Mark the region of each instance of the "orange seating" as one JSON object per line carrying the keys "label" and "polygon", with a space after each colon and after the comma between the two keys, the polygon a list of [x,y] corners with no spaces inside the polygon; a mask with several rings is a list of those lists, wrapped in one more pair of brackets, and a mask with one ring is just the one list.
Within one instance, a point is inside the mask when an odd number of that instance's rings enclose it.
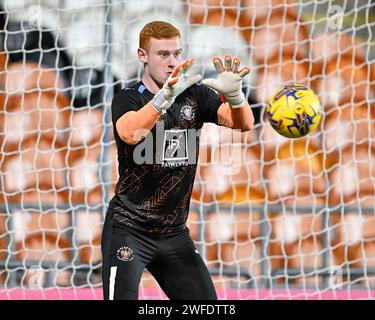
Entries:
{"label": "orange seating", "polygon": [[263,20],[275,15],[283,16],[289,14],[297,14],[297,10],[298,2],[294,0],[242,0],[242,5],[243,17],[252,23],[254,21],[256,25],[259,25]]}
{"label": "orange seating", "polygon": [[22,140],[32,136],[46,138],[55,140],[61,144],[65,142],[70,110],[68,108],[69,102],[64,96],[49,92],[45,93],[41,92],[34,92],[21,95],[8,96],[3,128],[5,151],[18,149]]}
{"label": "orange seating", "polygon": [[[13,213],[14,231],[14,239],[22,249],[28,249],[25,241],[34,237],[38,238],[39,236],[57,234],[64,238],[64,233],[68,231],[70,223],[70,218],[68,212],[56,211],[52,208],[51,209],[47,209],[42,212],[33,209],[21,210]],[[51,206],[64,204],[63,198],[59,198],[56,203],[50,203]]]}
{"label": "orange seating", "polygon": [[371,115],[372,113],[367,107],[366,105],[354,104],[351,106],[340,109],[332,109],[324,115],[321,124],[320,129],[322,132],[325,151],[329,153],[336,152],[341,148],[349,147],[355,144],[364,144],[368,143],[375,138],[375,124]]}
{"label": "orange seating", "polygon": [[6,52],[4,52],[1,48],[0,51],[0,77],[2,82],[3,82],[3,78],[5,74],[4,70],[6,69],[6,64],[7,56]]}
{"label": "orange seating", "polygon": [[100,164],[99,166],[101,148],[98,146],[84,150],[81,155],[77,152],[71,152],[68,161],[69,166],[68,171],[68,177],[69,199],[74,203],[80,203],[90,205],[98,204],[102,203],[102,184],[99,179],[100,171]]}
{"label": "orange seating", "polygon": [[251,44],[253,40],[254,35],[253,30],[263,25],[268,23],[267,20],[274,16],[296,16],[297,12],[294,0],[242,0],[242,7],[240,13],[239,25],[240,25],[243,36],[247,42]]}
{"label": "orange seating", "polygon": [[34,201],[39,201],[40,197],[55,199],[56,194],[64,193],[65,175],[66,164],[65,163],[65,149],[59,148],[55,141],[48,139],[40,139],[31,137],[24,140],[17,151],[4,154],[0,165],[4,183],[4,193],[8,200],[15,202],[33,200],[34,192],[39,191]]}
{"label": "orange seating", "polygon": [[[199,149],[199,157],[198,161],[196,174],[192,194],[192,200],[197,201],[212,202],[212,193],[209,191],[205,191],[205,181],[203,176],[207,170],[207,168],[212,166],[212,158],[218,147],[222,142],[226,143],[235,139],[240,142],[241,141],[238,135],[230,129],[223,127],[211,123],[207,123],[203,125],[200,138]],[[234,137],[233,132],[235,135]]]}
{"label": "orange seating", "polygon": [[[4,88],[5,84],[5,77],[6,61],[7,57],[5,52],[0,49],[0,110],[3,110],[5,101],[5,92]],[[1,116],[1,111],[0,114]]]}
{"label": "orange seating", "polygon": [[[55,269],[54,264],[61,262],[68,262],[72,256],[69,254],[70,246],[68,242],[57,234],[51,234],[37,234],[29,237],[22,243],[17,243],[17,250],[18,252],[17,259],[21,261],[36,261],[40,263],[53,262],[53,265],[47,269],[51,270]],[[46,270],[35,266],[27,270],[21,281],[21,285],[25,287],[44,286],[46,285]],[[54,272],[52,281],[59,286],[66,286],[71,285],[71,271],[62,269]]]}
{"label": "orange seating", "polygon": [[[322,240],[322,235],[324,231],[324,218],[322,212],[316,211],[294,212],[294,210],[287,210],[284,212],[275,212],[270,215],[270,219],[272,228],[272,232],[269,250],[270,258],[273,269],[280,268],[295,268],[299,269],[308,268],[317,269],[321,267],[323,262],[323,252],[328,249],[323,247]],[[284,201],[285,205],[294,206],[310,206],[313,208],[320,205],[325,205],[325,201],[324,197],[318,197],[313,194],[306,193],[305,195],[299,195],[298,197],[291,195]],[[312,284],[317,282],[318,276],[310,274],[304,274],[289,279],[293,283],[297,283],[305,285],[308,283]],[[283,277],[277,278],[277,282],[288,279]]]}
{"label": "orange seating", "polygon": [[277,203],[287,200],[289,196],[303,196],[307,194],[311,194],[317,196],[324,195],[326,190],[323,171],[326,165],[323,161],[323,152],[315,145],[307,139],[294,140],[284,144],[274,152],[272,160],[266,162],[264,170],[265,177],[268,188],[269,201],[272,203]]}
{"label": "orange seating", "polygon": [[0,214],[0,260],[2,260],[6,258],[7,252],[7,242],[6,235],[8,231],[7,226],[7,214],[2,212]]}
{"label": "orange seating", "polygon": [[190,208],[190,210],[186,224],[190,231],[190,235],[193,240],[196,241],[198,240],[200,236],[198,232],[199,225],[205,223],[199,219],[199,212],[195,211],[197,210],[192,210],[192,208]]}
{"label": "orange seating", "polygon": [[[266,164],[264,172],[268,188],[268,198],[269,204],[273,204],[292,207],[292,209],[269,213],[271,228],[271,236],[269,252],[272,268],[286,268],[317,267],[322,260],[321,252],[322,246],[320,241],[323,230],[323,220],[322,213],[312,212],[296,212],[293,207],[300,206],[317,206],[326,204],[325,189],[325,184],[323,155],[318,148],[306,139],[293,141],[281,145]],[[310,278],[306,276],[299,276],[292,280],[297,283],[316,280],[316,278]],[[280,281],[286,281],[285,276],[276,279]]]}
{"label": "orange seating", "polygon": [[86,109],[77,109],[72,111],[71,114],[70,129],[68,141],[68,146],[76,150],[79,149],[84,149],[90,146],[95,146],[99,144],[101,140],[101,136],[104,130],[104,124],[103,126],[104,116],[102,110],[98,108],[92,109]]}
{"label": "orange seating", "polygon": [[336,63],[343,57],[353,58],[357,61],[365,62],[365,43],[362,43],[354,34],[340,33],[336,31],[330,31],[322,33],[317,33],[311,36],[311,41],[310,50],[312,58],[313,75],[320,74],[327,63],[333,61]]}
{"label": "orange seating", "polygon": [[236,18],[237,12],[239,8],[237,0],[188,0],[187,3],[187,13],[189,14],[190,22],[193,24],[212,24],[223,25],[220,19],[216,20],[219,16],[223,17],[223,20],[227,20],[229,16]]}
{"label": "orange seating", "polygon": [[261,275],[261,265],[262,261],[261,252],[261,247],[259,239],[236,239],[236,238],[231,241],[221,243],[218,256],[221,261],[224,267],[229,268],[233,268],[237,270],[241,269],[245,271],[249,274],[255,279],[259,279]]}
{"label": "orange seating", "polygon": [[[264,202],[264,194],[253,191],[246,195],[246,201],[232,202],[233,195],[230,195],[227,199],[219,197],[221,201],[234,208],[238,205],[243,205],[244,209],[239,211],[231,212],[220,211],[211,213],[208,217],[207,222],[207,238],[208,244],[217,244],[216,250],[211,250],[211,256],[209,257],[212,261],[223,263],[223,266],[235,268],[241,267],[242,269],[250,271],[255,276],[260,274],[260,232],[262,220],[261,219],[260,211],[255,208],[258,206],[262,206]],[[242,193],[245,195],[250,190],[243,186]],[[241,193],[241,189],[237,187],[235,192]]]}
{"label": "orange seating", "polygon": [[[218,197],[225,197],[222,199],[229,197],[234,196],[233,201],[238,202],[246,201],[246,195],[238,193],[230,195],[227,193],[235,189],[244,185],[249,187],[250,180],[256,184],[256,188],[260,189],[260,177],[259,172],[255,169],[259,162],[256,154],[260,151],[254,147],[248,146],[252,138],[246,134],[222,127],[213,126],[202,132],[202,136],[200,150],[199,167],[197,173],[197,177],[199,184],[199,190],[197,187],[196,192],[200,194],[199,200],[212,201],[218,200]],[[213,132],[217,130],[216,134]]]}
{"label": "orange seating", "polygon": [[251,56],[253,61],[258,65],[265,65],[270,63],[269,60],[276,57],[288,55],[293,57],[293,60],[300,60],[307,57],[309,46],[308,42],[309,36],[309,30],[296,15],[290,14],[285,15],[279,14],[272,14],[272,15],[261,20],[248,41],[251,47]]}
{"label": "orange seating", "polygon": [[269,161],[273,159],[274,154],[276,150],[289,141],[288,139],[282,136],[275,131],[272,127],[266,115],[264,115],[262,124],[256,128],[259,135],[259,140],[262,141],[262,145],[260,145],[261,151],[263,155],[262,159],[265,161]]}
{"label": "orange seating", "polygon": [[69,199],[75,203],[94,204],[98,204],[102,202],[101,182],[99,180],[99,176],[101,147],[100,143],[103,132],[103,112],[99,109],[85,109],[81,110],[73,110],[71,117],[71,127],[67,144],[69,148],[67,152],[68,170],[68,177]]}
{"label": "orange seating", "polygon": [[375,191],[375,185],[372,178],[375,173],[375,166],[373,162],[374,148],[372,145],[367,143],[368,144],[354,145],[350,145],[334,155],[332,157],[329,177],[332,188],[330,195],[330,201],[332,205],[335,205],[347,203],[355,203],[361,195],[372,195]]}
{"label": "orange seating", "polygon": [[[333,164],[330,169],[329,181],[331,186],[330,199],[330,203],[332,207],[337,208],[337,212],[332,213],[333,254],[337,265],[354,267],[375,266],[375,219],[372,210],[374,203],[375,186],[373,179],[375,172],[374,156],[375,152],[374,147],[369,144],[347,146],[333,157]],[[350,207],[360,207],[356,210],[348,210],[344,211],[341,209]],[[365,212],[359,208],[363,206],[370,208],[370,212]]]}
{"label": "orange seating", "polygon": [[264,173],[267,180],[270,202],[276,202],[281,201],[291,194],[297,195],[314,194],[325,194],[325,185],[323,171],[324,166],[323,159],[323,152],[316,146],[307,139],[300,139],[284,144],[274,152],[273,161],[267,162],[264,169]]}
{"label": "orange seating", "polygon": [[[8,231],[7,224],[8,219],[7,218],[7,214],[1,212],[0,215],[0,260],[5,260],[7,256],[8,251],[7,244],[7,235]],[[6,272],[4,269],[0,268],[0,285],[3,285],[5,281],[6,277]]]}
{"label": "orange seating", "polygon": [[320,77],[316,77],[316,81],[314,81],[314,87],[321,100],[321,103],[325,111],[327,111],[338,106],[345,107],[345,105],[354,102],[362,102],[370,99],[371,95],[374,91],[375,87],[375,76],[373,67],[358,59],[354,59],[353,57],[343,56],[338,59],[338,61],[332,60],[327,63]]}
{"label": "orange seating", "polygon": [[[258,211],[249,209],[253,206],[261,204],[264,197],[261,183],[259,153],[259,148],[255,146],[242,147],[240,135],[238,143],[233,143],[222,134],[221,144],[209,153],[209,161],[205,166],[200,168],[201,201],[211,201],[231,207],[238,205],[246,206],[243,210],[233,213],[221,210],[208,213],[205,221],[200,221],[198,213],[190,216],[190,229],[193,236],[198,238],[197,229],[199,224],[205,228],[205,242],[207,263],[211,266],[216,266],[222,261],[231,265],[236,264],[230,251],[238,247],[235,243],[241,243],[242,253],[246,253],[255,243],[260,231],[260,216]],[[247,259],[243,259],[240,265],[248,268],[251,262]]]}
{"label": "orange seating", "polygon": [[117,150],[116,143],[113,141],[112,140],[111,148],[112,164],[111,162],[112,172],[112,182],[111,191],[109,197],[110,200],[114,195],[115,191],[115,187],[117,183],[119,178],[118,165],[117,154]]}
{"label": "orange seating", "polygon": [[68,107],[70,102],[64,95],[62,82],[54,70],[48,69],[41,67],[36,64],[19,62],[17,63],[8,64],[4,79],[5,85],[4,87],[6,94],[4,106],[3,122],[1,126],[3,141],[4,151],[14,151],[20,149],[22,141],[31,137],[40,138],[46,138],[60,143],[60,147],[65,142],[70,112]]}
{"label": "orange seating", "polygon": [[[14,240],[16,243],[16,258],[21,261],[29,260],[40,263],[47,262],[52,262],[56,263],[63,262],[67,262],[72,258],[71,245],[65,233],[69,230],[69,214],[65,212],[59,212],[52,209],[41,212],[37,210],[26,209],[12,213],[14,229]],[[31,268],[22,279],[22,285],[29,286],[36,285],[45,281],[45,272],[37,268]],[[65,270],[58,270],[55,275],[54,280],[58,285],[68,285],[70,282],[70,271]],[[56,206],[62,205],[66,203],[62,197],[58,197],[49,205]],[[34,201],[40,197],[40,193],[36,192],[31,196]],[[47,202],[46,199],[41,199],[44,206]]]}
{"label": "orange seating", "polygon": [[[352,197],[353,200],[345,202],[346,206],[362,206],[370,208],[370,212],[359,209],[345,213],[340,213],[339,209],[337,213],[331,214],[333,227],[331,228],[332,232],[332,252],[335,265],[345,268],[347,267],[354,268],[375,268],[375,220],[372,210],[374,204],[373,193],[367,195],[362,193],[360,196]],[[370,285],[374,285],[374,277],[363,275],[356,280],[355,284]],[[347,276],[345,276],[342,281],[355,281]]]}
{"label": "orange seating", "polygon": [[[101,212],[92,210],[85,209],[87,210],[78,210],[75,212],[76,216],[76,239],[77,241],[76,246],[79,252],[80,262],[91,267],[96,266],[101,260],[101,238],[102,224]],[[101,275],[94,272],[91,276],[90,283],[101,283]]]}
{"label": "orange seating", "polygon": [[[54,234],[48,234],[44,235],[40,234],[39,235],[35,235],[26,240],[22,247],[19,247],[19,254],[17,259],[21,261],[31,260],[32,261],[53,262],[53,266],[51,266],[47,269],[51,270],[55,269],[54,265],[57,262],[68,262],[70,258],[70,254],[68,253],[69,245],[65,240]],[[41,287],[47,285],[46,280],[46,270],[35,266],[28,269],[20,282],[23,287],[28,287],[35,288],[35,286]],[[62,269],[54,272],[52,280],[57,286],[67,286],[71,285],[71,271],[66,269]]]}
{"label": "orange seating", "polygon": [[[240,268],[249,272],[255,277],[260,275],[260,265],[261,261],[260,246],[260,231],[262,222],[260,211],[256,209],[256,206],[262,206],[264,202],[264,197],[263,193],[257,193],[253,191],[247,197],[246,202],[232,202],[233,194],[227,200],[222,198],[220,200],[230,206],[243,204],[245,208],[241,211],[232,212],[220,212],[212,213],[208,218],[208,222],[207,235],[210,243],[217,243],[216,251],[211,249],[211,260],[222,263],[224,267],[235,268]],[[243,186],[242,194],[246,194],[247,187]],[[241,193],[241,189],[236,188],[236,192]]]}
{"label": "orange seating", "polygon": [[5,90],[8,95],[21,94],[41,91],[44,93],[48,92],[51,93],[58,92],[60,95],[63,91],[64,87],[63,81],[56,74],[55,70],[30,62],[15,62],[7,66],[5,81]]}
{"label": "orange seating", "polygon": [[263,103],[268,103],[270,99],[273,95],[281,86],[289,84],[298,83],[308,85],[308,79],[309,73],[308,64],[305,62],[298,61],[291,55],[284,55],[281,58],[277,57],[271,58],[267,61],[267,65],[263,65],[258,68],[256,84],[256,101]]}

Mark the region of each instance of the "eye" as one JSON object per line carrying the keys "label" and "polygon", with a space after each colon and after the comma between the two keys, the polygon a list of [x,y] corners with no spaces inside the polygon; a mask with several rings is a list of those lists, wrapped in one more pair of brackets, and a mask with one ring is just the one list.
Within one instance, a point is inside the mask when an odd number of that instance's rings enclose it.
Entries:
{"label": "eye", "polygon": [[169,54],[168,52],[161,52],[159,55],[163,58],[165,59],[166,58],[170,55]]}
{"label": "eye", "polygon": [[174,53],[175,57],[180,57],[182,53],[179,51],[180,52],[175,52],[175,55]]}

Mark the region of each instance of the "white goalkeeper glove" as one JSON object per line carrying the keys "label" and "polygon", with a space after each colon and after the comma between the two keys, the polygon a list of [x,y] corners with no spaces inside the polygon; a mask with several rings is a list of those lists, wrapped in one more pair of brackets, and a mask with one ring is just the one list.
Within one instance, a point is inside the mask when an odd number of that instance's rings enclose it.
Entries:
{"label": "white goalkeeper glove", "polygon": [[162,114],[165,114],[167,109],[173,104],[177,96],[194,84],[201,80],[201,75],[199,74],[188,76],[186,74],[187,72],[194,63],[194,59],[187,59],[177,66],[167,80],[160,91],[156,93],[152,101],[152,104],[155,109]]}
{"label": "white goalkeeper glove", "polygon": [[233,65],[231,56],[226,55],[224,61],[225,59],[225,68],[223,65],[222,60],[218,57],[213,57],[213,64],[219,76],[215,79],[206,79],[201,82],[211,88],[217,91],[221,96],[223,100],[224,97],[224,102],[228,102],[232,108],[240,108],[244,106],[245,102],[245,96],[242,91],[242,81],[245,76],[250,73],[250,69],[246,67],[239,71],[240,59],[236,58],[233,59]]}

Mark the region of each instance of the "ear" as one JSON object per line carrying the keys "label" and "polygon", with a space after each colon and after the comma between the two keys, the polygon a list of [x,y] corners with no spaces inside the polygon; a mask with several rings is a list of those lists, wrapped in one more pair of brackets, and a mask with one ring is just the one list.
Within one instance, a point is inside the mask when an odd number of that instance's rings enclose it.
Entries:
{"label": "ear", "polygon": [[148,58],[146,50],[142,49],[143,48],[138,48],[138,57],[139,61],[144,62],[142,63],[146,63],[148,62]]}

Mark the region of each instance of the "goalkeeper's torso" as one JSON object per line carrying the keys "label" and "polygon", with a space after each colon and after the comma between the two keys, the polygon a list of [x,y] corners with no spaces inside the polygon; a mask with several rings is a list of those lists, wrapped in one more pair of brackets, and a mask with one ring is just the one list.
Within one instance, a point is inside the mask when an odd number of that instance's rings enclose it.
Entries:
{"label": "goalkeeper's torso", "polygon": [[[186,228],[185,224],[188,214],[192,189],[196,171],[199,148],[199,134],[204,122],[217,122],[217,110],[221,103],[219,97],[206,87],[202,85],[194,85],[177,97],[175,102],[159,120],[149,133],[137,145],[129,145],[120,139],[115,128],[114,133],[118,151],[119,171],[119,180],[116,186],[115,195],[110,202],[110,208],[113,214],[113,222],[154,233],[174,233]],[[146,104],[153,98],[153,94],[146,89],[141,81],[134,86],[117,93],[112,104],[112,116],[114,124],[125,112],[138,110]],[[210,110],[206,109],[210,104]]]}

